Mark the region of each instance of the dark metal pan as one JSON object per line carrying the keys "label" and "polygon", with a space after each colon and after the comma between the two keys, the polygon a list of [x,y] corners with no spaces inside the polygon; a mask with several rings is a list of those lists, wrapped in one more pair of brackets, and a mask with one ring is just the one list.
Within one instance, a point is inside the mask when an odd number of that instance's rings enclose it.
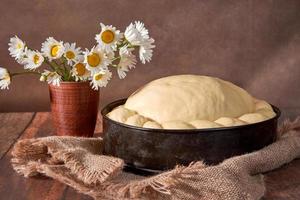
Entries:
{"label": "dark metal pan", "polygon": [[154,129],[135,127],[114,121],[105,116],[116,107],[125,103],[126,99],[122,99],[113,102],[109,104],[101,111],[103,118],[104,144],[104,150],[105,154],[117,157],[122,158],[129,167],[138,169],[159,170],[165,170],[173,168],[176,164],[187,165],[193,161],[203,160],[206,164],[217,164],[225,159],[233,156],[251,152],[262,148],[270,144],[276,140],[277,121],[280,115],[280,111],[277,107],[272,106],[277,116],[265,121],[253,124],[231,127],[214,128],[204,129],[172,130],[162,129]]}

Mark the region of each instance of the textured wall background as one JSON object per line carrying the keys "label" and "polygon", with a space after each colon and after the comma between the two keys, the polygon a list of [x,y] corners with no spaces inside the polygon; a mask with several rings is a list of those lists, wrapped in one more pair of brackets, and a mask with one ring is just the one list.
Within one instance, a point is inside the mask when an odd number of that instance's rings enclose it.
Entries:
{"label": "textured wall background", "polygon": [[[152,63],[145,65],[139,64],[135,70],[131,71],[125,80],[119,80],[116,75],[108,86],[101,91],[101,107],[113,100],[127,96],[140,86],[156,78],[174,74],[190,73],[216,76],[233,82],[244,88],[254,95],[279,106],[292,116],[300,113],[300,0],[238,0],[234,1],[208,0],[187,1],[177,0],[119,0],[63,0],[54,0],[50,1],[42,0],[0,0],[0,65],[14,71],[22,68],[8,55],[7,46],[10,37],[16,34],[24,40],[33,48],[40,49],[40,45],[48,36],[52,36],[59,40],[72,42],[76,41],[82,48],[89,48],[95,44],[94,35],[100,31],[99,23],[112,24],[122,30],[133,20],[143,20],[149,29],[150,35],[156,39],[156,47]],[[49,110],[49,101],[47,85],[38,81],[38,77],[32,76],[14,78],[9,91],[0,91],[0,111],[34,111]]]}

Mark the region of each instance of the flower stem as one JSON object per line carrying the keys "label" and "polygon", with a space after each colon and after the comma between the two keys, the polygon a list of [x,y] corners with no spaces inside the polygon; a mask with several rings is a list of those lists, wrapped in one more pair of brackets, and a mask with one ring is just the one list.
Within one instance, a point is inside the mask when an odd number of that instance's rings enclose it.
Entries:
{"label": "flower stem", "polygon": [[65,81],[69,81],[70,79],[70,71],[69,71],[67,62],[66,58],[62,57],[61,60],[62,60],[62,64],[64,68],[64,77]]}
{"label": "flower stem", "polygon": [[55,72],[56,70],[54,66],[53,66],[49,60],[45,58],[44,62],[50,66],[50,68],[54,70]]}
{"label": "flower stem", "polygon": [[22,72],[11,73],[9,74],[13,77],[14,76],[26,74],[32,74],[41,75],[41,73],[40,72],[32,71],[24,71]]}
{"label": "flower stem", "polygon": [[113,62],[121,58],[120,56],[113,58],[112,61]]}
{"label": "flower stem", "polygon": [[64,73],[63,72],[59,65],[55,64],[57,63],[51,62],[47,59],[46,58],[44,62],[48,64],[53,70],[62,76],[63,76]]}

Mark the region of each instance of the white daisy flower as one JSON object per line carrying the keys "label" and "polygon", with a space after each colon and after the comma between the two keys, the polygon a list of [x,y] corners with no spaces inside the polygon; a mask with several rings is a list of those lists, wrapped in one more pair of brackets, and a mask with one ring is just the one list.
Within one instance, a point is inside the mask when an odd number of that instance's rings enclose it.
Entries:
{"label": "white daisy flower", "polygon": [[108,70],[105,70],[101,71],[97,73],[93,74],[93,75],[91,83],[93,89],[98,90],[100,86],[101,87],[107,87],[105,86],[109,83],[108,82],[111,78],[112,77],[112,73]]}
{"label": "white daisy flower", "polygon": [[83,80],[88,80],[91,74],[89,70],[86,69],[85,64],[81,62],[77,62],[72,68],[71,72],[72,76],[74,76],[76,81]]}
{"label": "white daisy flower", "polygon": [[41,66],[44,61],[44,58],[40,52],[36,51],[28,50],[26,53],[26,58],[24,60],[24,68],[27,69],[33,70]]}
{"label": "white daisy flower", "polygon": [[154,39],[149,37],[149,34],[147,29],[145,28],[143,23],[138,21],[136,21],[133,25],[132,23],[126,28],[125,33],[125,37],[128,42],[132,45],[135,46],[139,46],[139,57],[142,63],[145,64],[145,63],[150,61],[152,57],[153,51],[152,49],[156,46],[154,44],[153,46],[154,40]]}
{"label": "white daisy flower", "polygon": [[52,37],[49,37],[42,45],[41,52],[42,50],[43,55],[49,59],[49,61],[52,61],[53,59],[57,59],[61,57],[63,55],[64,51],[64,46],[62,41],[59,42]]}
{"label": "white daisy flower", "polygon": [[18,64],[24,65],[25,63],[25,59],[28,57],[26,55],[29,49],[26,47],[25,47],[22,53],[17,57],[15,59]]}
{"label": "white daisy flower", "polygon": [[0,67],[0,89],[9,89],[9,87],[7,86],[9,86],[11,82],[11,78],[9,73],[7,69]]}
{"label": "white daisy flower", "polygon": [[11,38],[10,39],[9,46],[8,50],[9,50],[11,56],[15,58],[17,60],[21,58],[23,56],[25,47],[25,42],[24,42],[16,36]]}
{"label": "white daisy flower", "polygon": [[93,47],[89,52],[88,48],[84,53],[84,63],[86,64],[86,68],[93,73],[96,73],[102,70],[106,70],[108,65],[111,64],[111,61],[105,53],[101,48]]}
{"label": "white daisy flower", "polygon": [[76,43],[68,44],[70,43],[65,43],[64,46],[64,56],[67,60],[68,65],[72,66],[72,64],[77,62],[79,58],[78,58],[82,52],[81,53],[80,47],[76,48]]}
{"label": "white daisy flower", "polygon": [[120,48],[119,51],[120,60],[118,65],[117,66],[117,72],[120,79],[121,79],[125,78],[126,74],[129,70],[130,69],[134,68],[137,62],[136,57],[132,52],[135,49],[131,48],[128,48],[128,46],[124,46]]}
{"label": "white daisy flower", "polygon": [[16,59],[17,63],[21,64],[22,65],[23,65],[25,64],[25,60],[27,56],[27,53],[29,50],[26,46],[23,51],[22,55],[20,55],[20,57]]}
{"label": "white daisy flower", "polygon": [[99,45],[101,49],[105,50],[107,52],[115,51],[117,47],[117,45],[122,37],[122,33],[114,27],[112,25],[108,26],[103,24],[104,23],[100,23],[101,28],[101,32],[98,34],[96,34],[95,38]]}
{"label": "white daisy flower", "polygon": [[132,45],[136,45],[138,46],[142,44],[144,40],[149,38],[148,31],[144,26],[144,25],[142,22],[138,21],[137,20],[134,24],[132,23],[127,27],[124,34],[127,41],[129,41]]}
{"label": "white daisy flower", "polygon": [[145,39],[142,45],[140,45],[139,50],[139,57],[142,63],[145,64],[146,62],[150,62],[153,55],[153,48],[156,46],[151,43],[154,43],[154,39],[152,38],[147,38],[149,39]]}
{"label": "white daisy flower", "polygon": [[110,61],[111,63],[115,58],[115,54],[112,50],[111,52],[107,52],[106,55],[107,57]]}
{"label": "white daisy flower", "polygon": [[46,70],[45,69],[40,78],[40,81],[47,81],[49,85],[50,84],[57,86],[60,86],[60,82],[62,81],[62,77],[56,72],[53,72]]}

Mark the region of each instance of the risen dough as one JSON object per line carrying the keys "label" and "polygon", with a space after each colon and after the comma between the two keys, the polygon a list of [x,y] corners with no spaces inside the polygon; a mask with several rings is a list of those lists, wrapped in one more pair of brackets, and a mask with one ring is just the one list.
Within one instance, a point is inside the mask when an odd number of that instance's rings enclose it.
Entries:
{"label": "risen dough", "polygon": [[264,108],[266,109],[262,109],[256,110],[256,113],[259,113],[269,118],[271,118],[275,116],[276,115],[273,110],[271,110]]}
{"label": "risen dough", "polygon": [[243,89],[229,82],[216,78],[204,76],[190,75],[178,75],[163,78],[150,82],[135,92],[129,97],[124,105],[117,108],[110,112],[107,116],[112,119],[119,122],[135,126],[148,128],[181,129],[210,128],[221,127],[236,126],[263,121],[273,117],[276,115],[270,105],[266,101],[255,99]]}
{"label": "risen dough", "polygon": [[126,120],[126,124],[134,126],[142,127],[144,124],[144,123],[148,121],[148,119],[138,114],[131,116]]}
{"label": "risen dough", "polygon": [[261,100],[257,100],[256,98],[255,103],[255,110],[265,109],[269,110],[273,110],[272,109],[271,105],[266,102],[267,101]]}
{"label": "risen dough", "polygon": [[144,123],[143,127],[146,128],[163,129],[162,128],[162,126],[156,122],[152,121],[147,121],[149,122]]}
{"label": "risen dough", "polygon": [[239,119],[246,122],[251,123],[255,123],[263,121],[267,119],[267,117],[259,113],[248,113],[250,114],[245,114],[240,117]]}
{"label": "risen dough", "polygon": [[205,120],[196,120],[189,123],[194,126],[194,127],[198,129],[205,128],[214,128],[221,127],[221,125],[211,121]]}
{"label": "risen dough", "polygon": [[166,122],[162,123],[162,127],[165,129],[193,129],[195,128],[191,125],[182,121],[169,121],[171,122]]}
{"label": "risen dough", "polygon": [[248,124],[238,119],[226,117],[222,117],[220,118],[214,122],[220,124],[226,127],[232,126],[236,126]]}
{"label": "risen dough", "polygon": [[254,111],[254,102],[252,97],[244,90],[236,86],[229,82],[216,78],[204,76],[188,75],[178,75],[163,78],[153,81],[141,88],[129,97],[125,104],[125,108],[135,111],[144,116],[160,123],[171,121],[179,121],[188,122],[200,119],[213,121],[221,117],[238,117],[245,113],[250,113]]}
{"label": "risen dough", "polygon": [[131,110],[127,110],[129,109],[124,108],[124,106],[119,106],[109,113],[107,115],[109,118],[114,120],[118,122],[124,123],[127,119],[129,117],[136,114],[137,113]]}

